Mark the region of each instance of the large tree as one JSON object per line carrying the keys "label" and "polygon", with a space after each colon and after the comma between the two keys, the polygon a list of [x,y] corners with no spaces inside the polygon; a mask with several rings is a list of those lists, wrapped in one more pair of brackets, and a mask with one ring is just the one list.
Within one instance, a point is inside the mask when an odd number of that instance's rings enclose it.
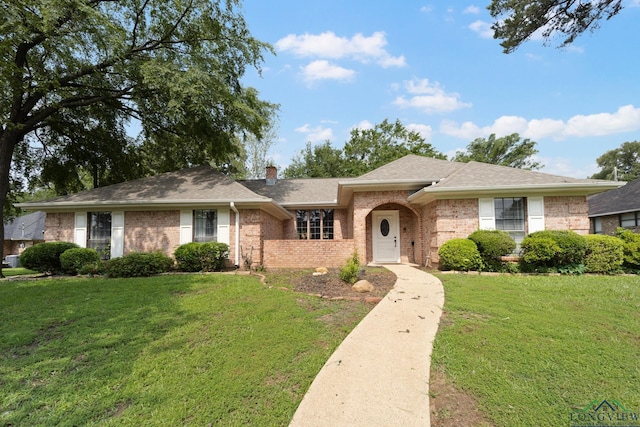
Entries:
{"label": "large tree", "polygon": [[393,124],[386,119],[369,129],[351,129],[350,138],[345,144],[343,149],[333,148],[330,141],[314,146],[309,143],[293,160],[290,166],[285,169],[284,176],[292,178],[297,177],[354,177],[359,176],[404,156],[411,154],[442,159],[446,159],[445,155],[435,150],[431,144],[427,143],[424,137],[416,131],[409,130],[397,119]]}
{"label": "large tree", "polygon": [[267,166],[273,163],[273,160],[269,157],[269,153],[272,147],[278,142],[279,136],[279,125],[274,116],[262,133],[262,137],[260,138],[252,134],[247,135],[244,139],[245,167],[247,178],[254,179],[264,178]]}
{"label": "large tree", "polygon": [[494,38],[502,40],[501,45],[506,53],[511,53],[535,33],[540,31],[543,38],[548,41],[555,35],[562,36],[561,47],[573,43],[576,37],[585,31],[597,29],[602,19],[609,19],[619,13],[622,8],[622,0],[493,0],[488,7],[491,15],[497,20],[493,24]]}
{"label": "large tree", "polygon": [[[240,12],[240,0],[43,0],[6,0],[0,3],[0,165],[0,202],[4,207],[10,187],[10,170],[14,161],[24,161],[28,151],[35,151],[43,163],[60,155],[51,168],[80,166],[99,182],[111,182],[107,168],[124,164],[124,153],[137,147],[122,130],[132,118],[141,124],[143,141],[151,140],[159,146],[174,148],[177,153],[197,152],[194,160],[230,160],[238,150],[237,135],[241,132],[259,134],[265,122],[265,113],[276,107],[260,100],[256,91],[242,87],[241,80],[248,66],[259,69],[264,54],[271,47],[252,37]],[[104,161],[115,157],[113,164]],[[63,183],[71,180],[59,177]]]}
{"label": "large tree", "polygon": [[345,144],[343,152],[347,172],[349,176],[358,176],[375,169],[408,154],[413,154],[442,159],[446,159],[445,155],[437,151],[419,132],[407,129],[398,119],[393,124],[386,119],[370,129],[353,128],[349,140]]}
{"label": "large tree", "polygon": [[475,161],[524,169],[539,169],[543,166],[532,158],[539,152],[535,147],[536,142],[526,139],[521,140],[519,134],[516,133],[498,138],[493,133],[487,138],[477,138],[468,144],[465,151],[457,151],[452,161],[464,162]]}
{"label": "large tree", "polygon": [[640,177],[640,141],[633,141],[631,142],[625,142],[619,147],[615,149],[607,151],[597,158],[597,163],[601,170],[590,177],[593,179],[600,179],[630,181]]}
{"label": "large tree", "polygon": [[314,146],[308,141],[306,148],[302,150],[293,158],[291,163],[283,172],[283,176],[287,178],[314,178],[343,177],[347,176],[342,150],[332,147],[330,140]]}

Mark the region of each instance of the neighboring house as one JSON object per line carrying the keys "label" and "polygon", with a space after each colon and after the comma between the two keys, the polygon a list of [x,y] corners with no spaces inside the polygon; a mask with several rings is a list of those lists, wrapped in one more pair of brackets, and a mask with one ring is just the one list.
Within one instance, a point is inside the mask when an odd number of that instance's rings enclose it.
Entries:
{"label": "neighboring house", "polygon": [[409,155],[356,178],[308,179],[277,179],[275,168],[268,168],[266,180],[234,181],[207,166],[193,168],[91,190],[42,202],[22,203],[20,207],[47,211],[45,240],[73,241],[80,245],[109,250],[112,258],[134,251],[161,250],[170,256],[181,243],[215,240],[230,244],[230,262],[240,266],[291,267],[340,266],[356,249],[362,262],[409,262],[425,265],[438,265],[438,247],[451,238],[464,238],[477,229],[504,229],[519,241],[528,233],[544,229],[572,230],[584,234],[589,232],[586,196],[618,187],[620,183],[609,181],[577,179],[475,162],[461,163]]}
{"label": "neighboring house", "polygon": [[640,178],[625,184],[616,189],[605,192],[589,197],[588,201],[589,207],[589,215],[591,222],[591,232],[597,234],[615,235],[618,227],[626,228],[636,232],[640,232]]}
{"label": "neighboring house", "polygon": [[4,238],[3,253],[5,257],[9,255],[19,255],[28,247],[44,241],[45,222],[46,212],[36,212],[15,218],[10,222],[4,225]]}

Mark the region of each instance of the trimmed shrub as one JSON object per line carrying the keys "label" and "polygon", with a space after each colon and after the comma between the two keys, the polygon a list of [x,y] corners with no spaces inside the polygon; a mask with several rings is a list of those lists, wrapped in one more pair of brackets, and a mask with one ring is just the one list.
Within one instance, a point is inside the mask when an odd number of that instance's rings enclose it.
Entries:
{"label": "trimmed shrub", "polygon": [[540,237],[525,237],[521,244],[522,253],[521,260],[524,263],[534,266],[553,266],[553,261],[560,248],[554,240],[550,238]]}
{"label": "trimmed shrub", "polygon": [[199,255],[199,249],[202,243],[192,242],[179,246],[174,252],[174,256],[177,265],[176,268],[181,271],[190,272],[197,272],[202,270],[202,264]]}
{"label": "trimmed shrub", "polygon": [[586,252],[586,241],[584,237],[572,231],[552,230],[545,230],[532,233],[525,238],[521,245],[522,252],[521,265],[523,271],[537,271],[541,272],[550,271],[556,271],[564,273],[581,273],[583,270],[583,264]]}
{"label": "trimmed shrub", "polygon": [[67,250],[60,255],[60,260],[62,269],[66,274],[77,275],[87,264],[92,264],[97,265],[100,261],[100,257],[96,250],[89,248],[73,248]]}
{"label": "trimmed shrub", "polygon": [[210,242],[204,243],[192,242],[180,246],[175,250],[174,255],[177,265],[177,269],[181,271],[191,272],[206,271],[220,271],[224,269],[229,255],[229,245],[219,242]]}
{"label": "trimmed shrub", "polygon": [[122,257],[109,260],[106,264],[105,271],[108,276],[114,278],[145,277],[170,271],[173,266],[173,259],[160,252],[149,253],[137,252],[132,252]]}
{"label": "trimmed shrub", "polygon": [[589,273],[610,274],[615,274],[620,272],[624,260],[623,243],[621,239],[612,236],[602,235],[585,235],[587,245],[587,249],[585,259],[585,271]]}
{"label": "trimmed shrub", "polygon": [[227,244],[219,242],[208,242],[201,245],[199,253],[202,266],[202,271],[222,271],[226,267],[226,263],[229,256],[229,247]]}
{"label": "trimmed shrub", "polygon": [[340,268],[339,276],[341,280],[347,283],[354,284],[358,280],[358,276],[360,268],[360,264],[358,255],[357,251],[354,251],[351,257],[347,259],[346,264]]}
{"label": "trimmed shrub", "polygon": [[485,268],[491,271],[502,271],[506,268],[505,263],[501,261],[500,257],[513,253],[517,245],[515,241],[506,231],[500,230],[478,230],[467,237],[476,243],[479,252],[483,260]]}
{"label": "trimmed shrub", "polygon": [[23,267],[36,271],[44,273],[55,274],[63,273],[63,269],[61,265],[60,255],[69,249],[78,248],[78,244],[67,242],[44,242],[25,249],[20,256],[20,262]]}
{"label": "trimmed shrub", "polygon": [[445,242],[440,248],[438,252],[440,259],[440,268],[443,270],[457,270],[461,271],[480,270],[483,266],[482,259],[475,242],[469,239],[456,238]]}
{"label": "trimmed shrub", "polygon": [[619,227],[616,233],[617,237],[622,240],[623,246],[623,267],[627,269],[636,271],[640,269],[640,235],[629,230]]}

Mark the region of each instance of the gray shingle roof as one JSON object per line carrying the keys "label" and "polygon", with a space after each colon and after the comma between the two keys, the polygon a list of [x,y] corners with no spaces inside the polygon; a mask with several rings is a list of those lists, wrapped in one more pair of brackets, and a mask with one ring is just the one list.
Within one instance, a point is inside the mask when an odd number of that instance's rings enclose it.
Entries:
{"label": "gray shingle roof", "polygon": [[464,164],[445,179],[437,184],[437,188],[459,188],[485,186],[489,187],[500,186],[514,186],[567,184],[571,183],[575,184],[582,183],[594,183],[602,181],[573,178],[539,172],[484,163],[472,161]]}
{"label": "gray shingle roof", "polygon": [[14,219],[10,222],[4,225],[4,236],[5,240],[15,240],[19,241],[24,240],[28,241],[33,240],[43,240],[44,236],[43,232],[44,230],[46,214],[43,212],[34,212]]}
{"label": "gray shingle roof", "polygon": [[415,155],[408,155],[376,169],[357,178],[352,181],[377,180],[383,181],[402,180],[407,180],[429,182],[435,182],[462,168],[465,164]]}
{"label": "gray shingle roof", "polygon": [[589,205],[589,216],[592,217],[598,216],[611,215],[625,212],[640,211],[640,178],[626,184],[619,188],[601,193],[590,197],[588,201]]}
{"label": "gray shingle roof", "polygon": [[[183,202],[196,201],[216,203],[227,203],[231,201],[246,201],[265,202],[269,199],[257,194],[209,166],[206,165],[177,171],[94,189],[75,194],[60,197],[46,201],[49,204],[100,203],[105,204],[111,202],[125,203],[130,202],[140,203],[161,201],[178,203]],[[23,207],[29,207],[28,203]]]}
{"label": "gray shingle roof", "polygon": [[274,185],[267,185],[265,180],[256,180],[238,181],[243,185],[254,192],[272,199],[278,203],[285,206],[306,205],[326,205],[336,203],[338,188],[339,178],[307,178],[305,179],[278,179]]}

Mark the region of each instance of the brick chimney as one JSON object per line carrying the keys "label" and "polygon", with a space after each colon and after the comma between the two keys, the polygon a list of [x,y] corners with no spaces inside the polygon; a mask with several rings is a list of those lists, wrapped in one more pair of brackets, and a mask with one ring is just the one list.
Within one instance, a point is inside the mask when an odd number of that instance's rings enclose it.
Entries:
{"label": "brick chimney", "polygon": [[277,168],[274,166],[267,166],[266,169],[266,184],[269,185],[274,185],[277,181]]}

